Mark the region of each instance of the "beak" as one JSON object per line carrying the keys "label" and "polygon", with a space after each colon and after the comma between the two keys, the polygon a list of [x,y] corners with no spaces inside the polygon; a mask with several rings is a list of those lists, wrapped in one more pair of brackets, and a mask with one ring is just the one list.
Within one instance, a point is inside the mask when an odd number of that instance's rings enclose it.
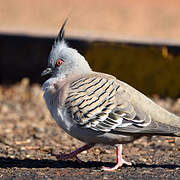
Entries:
{"label": "beak", "polygon": [[50,68],[45,69],[41,74],[41,78],[42,77],[44,76],[52,73],[52,69]]}

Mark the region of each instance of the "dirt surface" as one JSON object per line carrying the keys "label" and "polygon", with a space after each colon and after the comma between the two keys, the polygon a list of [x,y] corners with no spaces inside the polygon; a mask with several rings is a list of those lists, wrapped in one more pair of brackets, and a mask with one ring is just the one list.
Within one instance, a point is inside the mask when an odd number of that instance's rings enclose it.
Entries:
{"label": "dirt surface", "polygon": [[[79,163],[74,159],[70,159],[66,161],[57,161],[55,155],[62,153],[67,153],[84,144],[64,133],[55,123],[52,119],[48,111],[42,98],[42,91],[39,84],[29,85],[29,79],[24,79],[19,83],[10,87],[0,86],[0,179],[7,179],[5,180],[16,179],[20,180],[29,179],[48,179],[46,180],[55,179],[139,179],[179,179],[180,175],[180,139],[169,137],[152,137],[152,139],[142,138],[130,144],[124,145],[123,152],[125,160],[126,159],[133,162],[133,167],[124,166],[115,172],[104,172],[101,170],[101,166],[112,166],[115,162],[115,152],[113,147],[109,146],[103,146],[99,145],[89,150],[79,154],[79,158],[85,162],[83,163]],[[164,107],[177,114],[180,113],[180,99],[174,100],[168,99],[160,99],[156,94],[153,99]]]}

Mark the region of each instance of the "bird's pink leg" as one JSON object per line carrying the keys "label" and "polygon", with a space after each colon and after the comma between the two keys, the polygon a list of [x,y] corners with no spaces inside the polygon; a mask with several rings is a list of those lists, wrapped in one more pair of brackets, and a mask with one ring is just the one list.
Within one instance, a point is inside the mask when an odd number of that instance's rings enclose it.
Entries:
{"label": "bird's pink leg", "polygon": [[132,165],[132,163],[130,162],[125,161],[122,157],[122,144],[120,145],[117,147],[116,146],[116,151],[117,163],[114,167],[110,168],[111,167],[103,167],[102,169],[106,171],[112,171],[117,169],[123,165],[123,164]]}
{"label": "bird's pink leg", "polygon": [[78,154],[84,151],[89,149],[95,145],[93,144],[87,144],[79,148],[74,151],[70,152],[72,153],[66,154],[56,155],[56,158],[59,160],[64,160],[68,159],[73,158],[75,157],[79,163],[83,162],[77,157],[77,153]]}

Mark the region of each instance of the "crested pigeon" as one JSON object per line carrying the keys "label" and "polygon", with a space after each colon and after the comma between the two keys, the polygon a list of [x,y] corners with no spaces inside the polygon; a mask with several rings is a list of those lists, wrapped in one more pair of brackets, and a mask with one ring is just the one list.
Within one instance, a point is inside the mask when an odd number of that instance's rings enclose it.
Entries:
{"label": "crested pigeon", "polygon": [[79,161],[77,154],[92,147],[96,144],[116,145],[117,163],[114,167],[103,167],[103,169],[111,171],[119,168],[124,164],[131,165],[131,163],[125,161],[122,157],[122,144],[131,142],[143,136],[163,135],[166,136],[180,136],[180,118],[164,109],[155,103],[147,97],[132,87],[110,75],[98,72],[94,72],[90,67],[88,63],[82,55],[75,49],[69,47],[64,39],[64,29],[66,22],[66,20],[61,28],[59,33],[52,47],[48,60],[48,65],[47,69],[43,71],[41,75],[51,74],[51,77],[45,81],[42,87],[44,92],[44,98],[48,108],[52,116],[60,127],[71,136],[87,144],[84,146],[68,154],[60,155],[59,159],[63,160],[69,158],[76,157]]}

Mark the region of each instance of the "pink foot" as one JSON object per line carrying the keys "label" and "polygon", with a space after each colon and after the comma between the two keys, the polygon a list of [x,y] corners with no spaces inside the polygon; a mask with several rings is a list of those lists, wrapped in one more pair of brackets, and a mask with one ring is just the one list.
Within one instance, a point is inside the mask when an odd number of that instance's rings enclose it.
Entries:
{"label": "pink foot", "polygon": [[130,166],[131,165],[133,164],[130,162],[125,161],[122,157],[122,145],[119,145],[116,149],[117,163],[114,167],[110,168],[112,167],[102,167],[102,170],[107,171],[113,171],[117,169],[123,165],[124,164],[126,164]]}
{"label": "pink foot", "polygon": [[81,153],[81,152],[89,149],[95,145],[93,144],[88,144],[86,145],[85,145],[77,149],[76,150],[71,152],[72,153],[66,154],[56,155],[56,158],[59,160],[64,160],[72,158],[76,158],[76,160],[80,163],[84,162],[80,160],[77,156],[77,154]]}

